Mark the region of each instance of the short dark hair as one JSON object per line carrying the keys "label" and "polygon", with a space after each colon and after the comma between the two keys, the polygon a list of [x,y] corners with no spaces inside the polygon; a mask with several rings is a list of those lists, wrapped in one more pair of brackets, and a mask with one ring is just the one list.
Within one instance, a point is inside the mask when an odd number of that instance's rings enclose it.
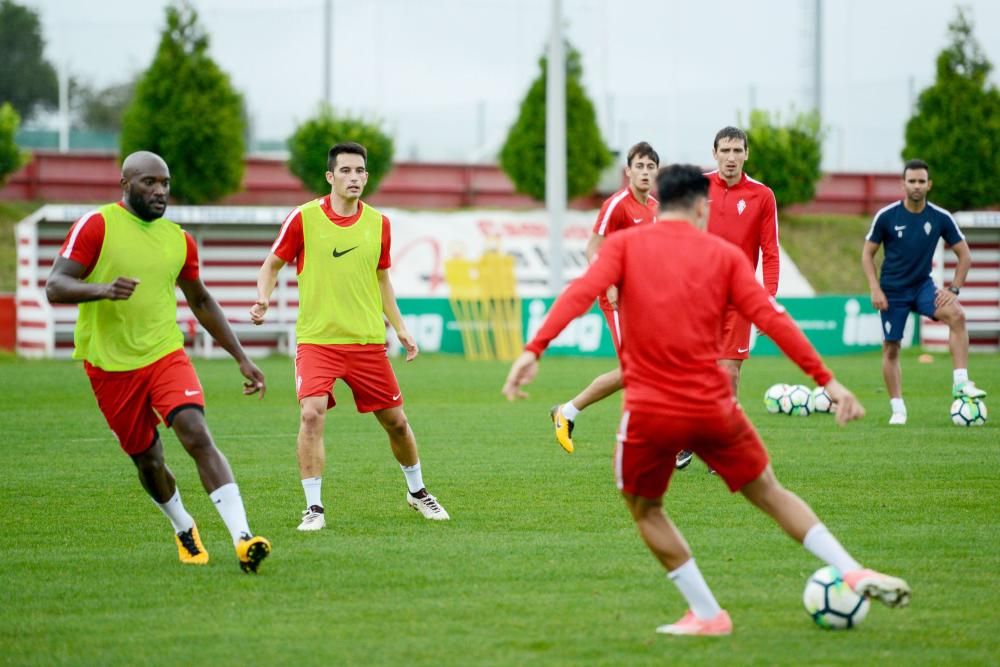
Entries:
{"label": "short dark hair", "polygon": [[362,145],[355,142],[340,142],[330,148],[328,154],[327,167],[328,171],[333,171],[336,164],[337,155],[344,153],[361,155],[367,165],[367,149]]}
{"label": "short dark hair", "polygon": [[928,164],[924,160],[918,159],[911,159],[906,162],[903,169],[902,176],[905,180],[906,172],[909,170],[919,170],[921,169],[926,171],[929,179],[930,177],[930,172]]}
{"label": "short dark hair", "polygon": [[657,153],[650,144],[644,141],[641,141],[632,146],[629,150],[627,156],[627,166],[631,166],[632,161],[637,157],[647,157],[654,161],[657,166],[659,166],[660,160]]}
{"label": "short dark hair", "polygon": [[660,169],[657,176],[657,185],[661,209],[682,208],[690,208],[699,197],[707,197],[709,188],[709,180],[698,166],[684,164],[672,164]]}
{"label": "short dark hair", "polygon": [[745,131],[739,128],[732,126],[726,126],[716,133],[713,145],[713,149],[717,149],[720,141],[723,139],[735,139],[742,140],[744,146],[744,150],[748,150],[748,137]]}

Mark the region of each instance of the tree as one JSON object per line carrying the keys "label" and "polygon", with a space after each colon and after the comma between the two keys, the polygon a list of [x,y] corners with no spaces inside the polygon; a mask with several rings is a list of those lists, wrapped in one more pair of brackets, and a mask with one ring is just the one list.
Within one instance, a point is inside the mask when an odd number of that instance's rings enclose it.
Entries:
{"label": "tree", "polygon": [[[568,197],[572,198],[592,193],[603,170],[611,164],[613,158],[600,133],[594,108],[582,84],[582,68],[580,53],[567,43],[566,54],[566,94],[567,186]],[[545,199],[546,158],[546,96],[547,58],[543,56],[539,62],[541,73],[531,85],[521,105],[519,115],[509,132],[500,154],[500,166],[513,182],[518,191],[540,201]]]}
{"label": "tree", "polygon": [[322,103],[317,114],[298,126],[287,142],[290,153],[288,165],[291,172],[296,175],[308,190],[320,196],[330,194],[331,186],[325,179],[328,149],[334,144],[345,141],[352,141],[364,145],[368,152],[367,164],[368,180],[364,194],[369,197],[376,192],[381,181],[391,168],[394,149],[393,141],[377,123],[370,123],[356,118],[338,117],[328,105]]}
{"label": "tree", "polygon": [[821,176],[822,146],[823,133],[817,112],[796,113],[788,123],[782,126],[780,114],[754,109],[750,114],[750,122],[746,129],[749,141],[747,172],[770,187],[773,191],[779,208],[793,204],[812,201],[815,194],[815,187]]}
{"label": "tree", "polygon": [[58,79],[55,69],[43,56],[44,42],[38,17],[35,11],[8,0],[0,0],[0,60],[4,61],[0,69],[0,104],[8,101],[21,117],[28,118],[39,108],[54,108],[58,103]]}
{"label": "tree", "polygon": [[934,187],[930,196],[935,202],[951,210],[979,208],[1000,202],[994,179],[1000,167],[1000,91],[987,80],[992,67],[973,35],[973,25],[960,7],[956,18],[949,26],[950,44],[937,55],[935,82],[919,94],[915,112],[906,125],[902,159],[921,158],[929,163]]}
{"label": "tree", "polygon": [[73,109],[80,125],[86,129],[114,132],[121,132],[124,113],[134,98],[137,82],[133,80],[111,85],[101,89],[96,89],[86,83],[73,79],[70,84],[70,97],[73,102]]}
{"label": "tree", "polygon": [[242,97],[232,86],[228,77],[208,55],[209,38],[198,24],[196,11],[183,0],[179,0],[166,8],[167,21],[154,61],[138,82],[133,100],[124,112],[120,147],[123,157],[137,150],[151,150],[165,159],[171,170],[173,195],[180,201],[194,204],[215,201],[240,188],[244,169],[244,122]]}
{"label": "tree", "polygon": [[20,122],[19,116],[10,103],[2,103],[0,107],[0,188],[4,185],[8,177],[29,161],[29,154],[18,147],[15,140],[15,135]]}

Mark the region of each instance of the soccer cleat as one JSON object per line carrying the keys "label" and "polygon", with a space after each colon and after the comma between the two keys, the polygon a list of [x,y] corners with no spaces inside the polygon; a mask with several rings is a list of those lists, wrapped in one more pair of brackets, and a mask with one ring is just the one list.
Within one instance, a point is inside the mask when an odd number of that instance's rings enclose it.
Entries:
{"label": "soccer cleat", "polygon": [[693,459],[693,452],[689,450],[682,450],[676,455],[675,468],[681,470],[687,467]]}
{"label": "soccer cleat", "polygon": [[959,398],[963,397],[972,398],[982,398],[986,396],[987,392],[979,388],[971,381],[965,381],[965,382],[954,384],[952,392],[953,398]]}
{"label": "soccer cleat", "polygon": [[731,634],[733,626],[730,616],[726,610],[721,610],[714,618],[706,620],[700,619],[689,609],[682,618],[674,624],[664,625],[657,627],[656,632],[660,634],[698,636],[721,636]]}
{"label": "soccer cleat", "polygon": [[440,505],[435,497],[427,492],[423,489],[423,497],[417,497],[410,493],[407,493],[406,500],[410,507],[422,514],[424,518],[432,520],[449,520],[450,516],[446,510]]}
{"label": "soccer cleat", "polygon": [[905,425],[907,422],[907,413],[903,412],[894,412],[891,417],[889,421],[889,425]]}
{"label": "soccer cleat", "polygon": [[185,564],[203,565],[208,563],[209,559],[209,555],[205,549],[200,538],[196,525],[193,524],[189,530],[175,534],[175,538],[177,546],[180,561]]}
{"label": "soccer cleat", "polygon": [[861,569],[842,574],[844,582],[859,595],[877,599],[890,607],[903,607],[908,606],[911,592],[909,585],[902,579],[884,574],[868,569]]}
{"label": "soccer cleat", "polygon": [[257,573],[260,563],[271,553],[271,544],[266,538],[259,536],[251,536],[243,534],[236,548],[241,570],[246,573]]}
{"label": "soccer cleat", "polygon": [[574,425],[573,421],[565,418],[562,413],[562,405],[555,405],[550,410],[550,416],[553,422],[556,441],[567,453],[573,453],[574,447],[572,436]]}
{"label": "soccer cleat", "polygon": [[302,512],[303,516],[302,520],[297,529],[300,531],[316,531],[325,528],[325,518],[324,507],[317,505],[312,505]]}

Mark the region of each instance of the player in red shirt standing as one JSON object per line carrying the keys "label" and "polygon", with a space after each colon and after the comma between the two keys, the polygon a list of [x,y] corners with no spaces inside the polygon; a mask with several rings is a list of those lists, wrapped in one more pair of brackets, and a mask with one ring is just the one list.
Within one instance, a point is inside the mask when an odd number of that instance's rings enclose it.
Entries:
{"label": "player in red shirt standing", "polygon": [[[739,128],[728,126],[720,130],[714,139],[713,152],[718,168],[707,174],[710,182],[709,197],[710,211],[707,230],[740,247],[756,270],[759,256],[763,257],[762,271],[764,287],[771,296],[775,296],[778,288],[780,255],[778,240],[778,220],[776,202],[773,192],[766,185],[747,176],[742,167],[749,156],[747,134]],[[749,356],[750,344],[750,322],[731,307],[723,320],[719,363],[730,375],[734,395],[738,396],[741,365]],[[692,459],[691,451],[681,451],[677,458],[677,469],[684,469]]]}
{"label": "player in red shirt standing", "polygon": [[[628,186],[617,192],[603,203],[586,249],[587,260],[591,262],[607,237],[613,233],[639,225],[654,222],[658,211],[659,203],[652,192],[660,157],[647,142],[640,142],[629,148],[625,173],[628,180]],[[581,392],[569,402],[551,407],[550,414],[553,423],[557,442],[569,453],[573,452],[572,432],[577,415],[587,407],[622,389],[622,378],[620,366],[597,377]],[[606,319],[616,353],[621,356],[621,337],[617,305],[617,288],[613,285],[599,296],[599,305]]]}
{"label": "player in red shirt standing", "polygon": [[[662,214],[657,224],[626,231],[607,241],[587,271],[558,298],[540,330],[513,364],[502,391],[511,400],[526,396],[520,388],[536,376],[539,356],[556,335],[610,285],[617,286],[624,335],[621,360],[625,391],[625,403],[614,460],[615,478],[643,539],[689,604],[689,610],[679,622],[658,627],[656,632],[678,635],[727,635],[733,630],[729,614],[720,607],[699,570],[682,535],[664,513],[662,503],[680,449],[690,448],[717,472],[733,492],[738,491],[777,522],[794,539],[819,558],[840,571],[851,589],[895,607],[908,605],[910,589],[904,580],[862,568],[819,520],[807,504],[778,483],[761,440],[734,397],[729,375],[717,364],[717,331],[728,308],[733,308],[768,333],[788,356],[827,390],[838,407],[837,418],[839,424],[863,417],[864,409],[853,394],[833,378],[809,342],[774,299],[753,280],[752,268],[738,248],[702,231],[708,216],[708,179],[693,165],[672,165],[661,170],[657,180]],[[688,398],[693,392],[701,398],[693,404]]]}

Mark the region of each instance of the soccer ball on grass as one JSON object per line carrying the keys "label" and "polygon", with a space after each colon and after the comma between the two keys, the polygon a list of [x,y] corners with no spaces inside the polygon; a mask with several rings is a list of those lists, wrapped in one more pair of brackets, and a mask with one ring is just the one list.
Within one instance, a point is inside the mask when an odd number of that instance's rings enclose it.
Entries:
{"label": "soccer ball on grass", "polygon": [[811,412],[826,413],[831,413],[833,410],[833,403],[831,398],[824,387],[817,387],[810,393],[809,406]]}
{"label": "soccer ball on grass", "polygon": [[778,414],[782,412],[781,401],[787,394],[791,386],[783,383],[778,383],[768,388],[764,395],[764,404],[768,413],[773,414]]}
{"label": "soccer ball on grass", "polygon": [[980,426],[985,424],[987,420],[987,406],[980,398],[960,397],[953,402],[950,409],[951,418],[953,423],[960,426]]}
{"label": "soccer ball on grass", "polygon": [[810,404],[811,392],[808,387],[800,384],[790,386],[785,396],[780,400],[781,411],[787,414],[797,416],[808,416],[811,412]]}
{"label": "soccer ball on grass", "polygon": [[816,624],[825,629],[851,629],[861,623],[867,615],[870,608],[870,602],[866,597],[858,595],[845,583],[839,570],[831,566],[827,566],[816,571],[808,580],[803,595],[803,602],[807,612]]}

